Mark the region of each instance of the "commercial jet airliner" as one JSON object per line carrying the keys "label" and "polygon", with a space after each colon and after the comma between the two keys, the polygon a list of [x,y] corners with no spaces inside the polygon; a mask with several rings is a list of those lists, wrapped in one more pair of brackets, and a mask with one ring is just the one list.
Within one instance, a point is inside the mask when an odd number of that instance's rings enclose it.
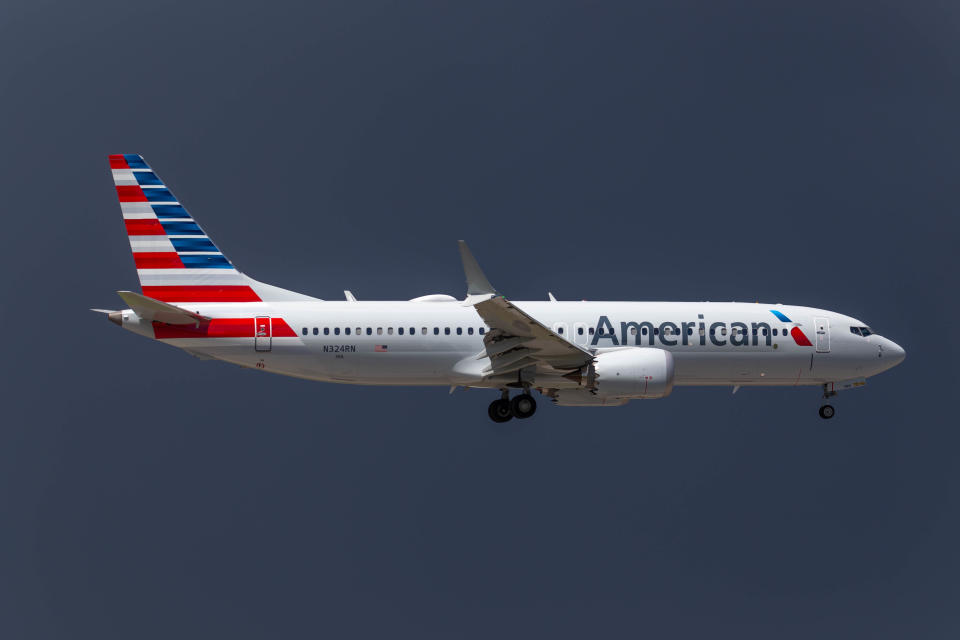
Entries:
{"label": "commercial jet airliner", "polygon": [[259,282],[239,272],[138,154],[110,155],[109,160],[142,291],[118,291],[128,308],[115,311],[98,309],[123,328],[205,359],[215,359],[279,374],[326,382],[366,385],[435,385],[492,389],[498,392],[487,413],[496,422],[529,418],[536,412],[535,390],[560,406],[619,406],[636,399],[664,398],[677,386],[776,386],[821,386],[824,399],[818,415],[829,420],[835,408],[825,402],[839,391],[864,386],[866,378],[896,366],[906,357],[902,348],[855,318],[820,309],[780,304],[689,302],[623,302],[563,301],[512,301],[495,291],[464,242],[458,244],[468,287],[464,301],[439,293],[404,301],[359,301],[347,290],[344,301],[326,301]]}

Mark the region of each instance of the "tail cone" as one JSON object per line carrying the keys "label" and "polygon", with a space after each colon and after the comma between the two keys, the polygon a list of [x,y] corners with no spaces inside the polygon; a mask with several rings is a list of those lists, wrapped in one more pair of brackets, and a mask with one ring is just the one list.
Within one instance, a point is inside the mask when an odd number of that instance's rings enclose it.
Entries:
{"label": "tail cone", "polygon": [[119,311],[114,311],[108,314],[108,319],[115,324],[122,327],[122,313]]}

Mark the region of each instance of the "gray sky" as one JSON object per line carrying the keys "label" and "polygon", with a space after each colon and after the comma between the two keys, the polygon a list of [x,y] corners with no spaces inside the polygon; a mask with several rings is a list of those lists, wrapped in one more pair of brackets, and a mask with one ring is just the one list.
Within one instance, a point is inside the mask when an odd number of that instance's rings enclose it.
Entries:
{"label": "gray sky", "polygon": [[[13,638],[516,637],[956,638],[958,634],[958,433],[955,425],[957,281],[960,13],[955,3],[737,3],[403,2],[143,3],[10,0],[0,8],[0,184],[4,200],[2,426],[0,430],[0,636]],[[836,419],[819,421],[817,390],[677,389],[670,398],[613,409],[541,408],[521,430],[494,428],[485,414],[490,392],[339,387],[277,377],[194,358],[119,330],[86,308],[120,306],[114,291],[138,285],[105,155],[142,153],[237,266],[255,278],[317,296],[404,299],[430,293],[465,293],[455,241],[466,237],[494,285],[513,299],[598,299],[757,300],[824,307],[858,317],[908,350],[905,364],[838,398]]]}

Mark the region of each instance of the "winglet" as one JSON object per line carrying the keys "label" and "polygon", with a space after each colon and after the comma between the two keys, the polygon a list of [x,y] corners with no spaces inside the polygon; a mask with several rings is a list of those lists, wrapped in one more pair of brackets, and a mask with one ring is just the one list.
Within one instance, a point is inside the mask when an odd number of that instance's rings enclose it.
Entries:
{"label": "winglet", "polygon": [[487,279],[464,240],[459,240],[458,243],[462,261],[467,283],[467,292],[468,298],[471,296],[488,296],[497,292]]}

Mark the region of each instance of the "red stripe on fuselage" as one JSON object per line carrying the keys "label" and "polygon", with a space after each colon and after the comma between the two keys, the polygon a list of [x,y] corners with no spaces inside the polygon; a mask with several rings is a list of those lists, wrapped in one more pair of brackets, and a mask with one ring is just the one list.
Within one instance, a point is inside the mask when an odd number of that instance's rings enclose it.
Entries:
{"label": "red stripe on fuselage", "polygon": [[797,327],[793,327],[791,330],[791,335],[795,341],[799,346],[813,346],[809,340],[803,332]]}
{"label": "red stripe on fuselage", "polygon": [[272,327],[273,337],[296,337],[296,334],[290,326],[281,318],[272,318]]}
{"label": "red stripe on fuselage", "polygon": [[203,286],[142,286],[143,295],[165,302],[260,302],[261,300],[249,286],[243,285],[211,285]]}
{"label": "red stripe on fuselage", "polygon": [[[194,324],[182,325],[170,325],[158,322],[152,322],[156,339],[213,338],[251,338],[255,336],[255,318],[219,318],[204,322],[200,322],[198,326]],[[273,337],[296,337],[296,335],[286,322],[281,318],[272,318]]]}
{"label": "red stripe on fuselage", "polygon": [[154,219],[130,219],[124,220],[128,236],[159,235],[166,235],[166,232],[158,220]]}
{"label": "red stripe on fuselage", "polygon": [[147,202],[147,198],[140,187],[136,185],[121,185],[116,186],[119,202]]}
{"label": "red stripe on fuselage", "polygon": [[115,154],[109,156],[109,160],[111,169],[129,169],[129,166],[124,156]]}
{"label": "red stripe on fuselage", "polygon": [[135,265],[137,269],[185,268],[179,256],[176,252],[135,252],[133,254],[135,261]]}

